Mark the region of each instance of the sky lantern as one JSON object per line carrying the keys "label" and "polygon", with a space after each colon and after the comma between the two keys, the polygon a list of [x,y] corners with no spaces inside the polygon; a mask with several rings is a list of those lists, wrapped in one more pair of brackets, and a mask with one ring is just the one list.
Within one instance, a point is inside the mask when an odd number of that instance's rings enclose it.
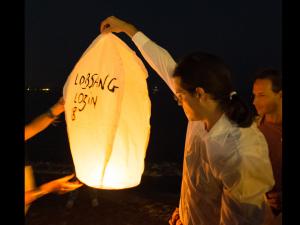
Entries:
{"label": "sky lantern", "polygon": [[147,82],[148,73],[142,62],[136,55],[123,41],[113,34],[109,33],[105,35],[100,34],[83,54],[68,77],[63,89],[63,95],[65,102],[65,116],[69,141],[77,178],[90,187],[102,189],[120,189],[133,187],[139,185],[144,168],[144,161],[150,133],[150,122],[151,104],[148,93]]}

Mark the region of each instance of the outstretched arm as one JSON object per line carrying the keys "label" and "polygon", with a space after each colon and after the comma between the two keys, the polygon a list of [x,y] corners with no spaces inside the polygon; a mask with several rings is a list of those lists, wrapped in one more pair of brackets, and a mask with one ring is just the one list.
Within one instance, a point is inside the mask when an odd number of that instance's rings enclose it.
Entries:
{"label": "outstretched arm", "polygon": [[35,200],[47,194],[52,192],[56,192],[59,194],[63,194],[78,188],[83,185],[78,182],[79,181],[73,182],[67,182],[75,175],[73,174],[68,176],[46,183],[35,189],[30,191],[25,192],[25,205],[30,203]]}
{"label": "outstretched arm", "polygon": [[118,33],[121,32],[125,32],[129,36],[130,36],[138,48],[145,59],[149,64],[161,77],[175,94],[174,82],[173,84],[172,73],[176,66],[176,63],[168,52],[164,49],[152,41],[141,32],[137,30],[134,26],[123,21],[113,16],[111,16],[104,20],[101,24],[101,33],[106,34],[110,32],[114,32]]}
{"label": "outstretched arm", "polygon": [[33,120],[32,122],[25,126],[25,141],[43,130],[47,127],[56,119],[58,115],[64,111],[64,101],[62,96],[57,103],[52,107],[50,108],[51,112],[54,117],[52,119],[48,112],[44,113]]}

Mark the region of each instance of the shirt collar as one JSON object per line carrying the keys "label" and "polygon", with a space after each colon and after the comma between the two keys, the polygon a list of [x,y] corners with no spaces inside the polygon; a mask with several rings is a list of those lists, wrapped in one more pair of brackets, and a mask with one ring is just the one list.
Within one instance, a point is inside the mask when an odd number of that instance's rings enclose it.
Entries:
{"label": "shirt collar", "polygon": [[218,143],[222,146],[223,146],[233,125],[225,115],[224,113],[221,117],[213,127],[207,134],[204,138],[203,140],[205,141],[209,139]]}
{"label": "shirt collar", "polygon": [[255,118],[256,122],[256,125],[259,126],[260,126],[264,118],[264,114],[263,116],[258,116]]}

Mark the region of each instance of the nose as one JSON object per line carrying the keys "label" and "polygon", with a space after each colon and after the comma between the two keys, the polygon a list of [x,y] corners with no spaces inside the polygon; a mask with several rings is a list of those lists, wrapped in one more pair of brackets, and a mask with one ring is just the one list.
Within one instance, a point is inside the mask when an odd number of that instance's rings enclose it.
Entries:
{"label": "nose", "polygon": [[253,105],[257,105],[258,101],[258,98],[254,95]]}

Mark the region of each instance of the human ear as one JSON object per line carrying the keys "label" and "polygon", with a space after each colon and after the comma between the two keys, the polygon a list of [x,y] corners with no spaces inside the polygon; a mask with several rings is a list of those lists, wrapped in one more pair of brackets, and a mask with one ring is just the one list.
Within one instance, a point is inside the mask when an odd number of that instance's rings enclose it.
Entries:
{"label": "human ear", "polygon": [[197,87],[196,90],[196,94],[199,99],[200,103],[201,102],[205,99],[206,95],[206,94],[203,88],[199,87]]}

